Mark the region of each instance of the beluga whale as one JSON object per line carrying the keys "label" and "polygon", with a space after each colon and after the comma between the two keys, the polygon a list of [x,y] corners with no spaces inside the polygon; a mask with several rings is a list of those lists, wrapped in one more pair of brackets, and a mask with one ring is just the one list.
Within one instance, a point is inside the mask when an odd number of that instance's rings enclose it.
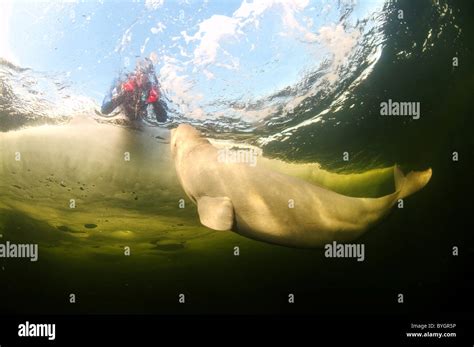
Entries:
{"label": "beluga whale", "polygon": [[413,171],[405,175],[396,164],[393,169],[395,192],[378,198],[353,197],[347,196],[306,181],[260,165],[251,165],[241,162],[228,162],[221,160],[219,149],[190,125],[182,124],[171,131],[170,145],[178,179],[185,193],[197,206],[200,222],[212,230],[233,231],[246,237],[279,245],[306,248],[317,248],[331,242],[349,242],[357,238],[373,225],[382,219],[398,201],[422,189],[431,179],[432,169],[418,172]]}

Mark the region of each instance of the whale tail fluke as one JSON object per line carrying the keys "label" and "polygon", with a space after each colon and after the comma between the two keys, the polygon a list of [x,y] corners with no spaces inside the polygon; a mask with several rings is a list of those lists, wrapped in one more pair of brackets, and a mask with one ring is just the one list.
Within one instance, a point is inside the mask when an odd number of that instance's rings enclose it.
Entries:
{"label": "whale tail fluke", "polygon": [[405,176],[399,167],[395,164],[394,169],[395,188],[398,193],[398,198],[404,198],[416,192],[424,187],[429,181],[432,175],[432,169],[430,168],[424,171],[411,171]]}

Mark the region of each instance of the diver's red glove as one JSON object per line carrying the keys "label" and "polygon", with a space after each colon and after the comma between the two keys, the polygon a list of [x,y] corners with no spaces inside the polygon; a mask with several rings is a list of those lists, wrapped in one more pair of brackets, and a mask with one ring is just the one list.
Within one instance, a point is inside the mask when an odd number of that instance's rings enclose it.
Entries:
{"label": "diver's red glove", "polygon": [[147,99],[147,103],[153,103],[157,101],[159,99],[160,95],[159,91],[154,87],[152,87],[150,91]]}
{"label": "diver's red glove", "polygon": [[122,84],[122,89],[123,91],[132,92],[135,88],[135,84],[133,80],[130,80]]}

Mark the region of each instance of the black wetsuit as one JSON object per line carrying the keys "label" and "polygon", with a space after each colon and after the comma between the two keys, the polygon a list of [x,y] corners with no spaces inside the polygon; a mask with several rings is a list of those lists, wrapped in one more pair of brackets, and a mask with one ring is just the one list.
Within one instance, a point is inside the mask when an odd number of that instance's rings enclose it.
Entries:
{"label": "black wetsuit", "polygon": [[[102,114],[109,114],[118,107],[121,106],[127,117],[132,120],[140,120],[147,116],[148,105],[152,105],[152,110],[158,122],[165,122],[167,118],[166,106],[160,97],[160,91],[158,81],[153,69],[145,73],[139,72],[135,74],[130,74],[127,78],[125,82],[119,81],[115,82],[109,93],[104,99],[101,109]],[[139,86],[136,82],[138,74],[142,74],[143,83]]]}

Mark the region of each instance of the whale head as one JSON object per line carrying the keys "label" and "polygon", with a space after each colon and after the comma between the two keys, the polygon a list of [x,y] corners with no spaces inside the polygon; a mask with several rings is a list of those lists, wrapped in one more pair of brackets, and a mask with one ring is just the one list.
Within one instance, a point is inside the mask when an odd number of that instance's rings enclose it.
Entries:
{"label": "whale head", "polygon": [[180,158],[186,153],[193,148],[198,144],[208,140],[202,139],[200,132],[193,127],[187,124],[181,124],[176,128],[171,130],[171,137],[170,141],[171,151],[173,158]]}

